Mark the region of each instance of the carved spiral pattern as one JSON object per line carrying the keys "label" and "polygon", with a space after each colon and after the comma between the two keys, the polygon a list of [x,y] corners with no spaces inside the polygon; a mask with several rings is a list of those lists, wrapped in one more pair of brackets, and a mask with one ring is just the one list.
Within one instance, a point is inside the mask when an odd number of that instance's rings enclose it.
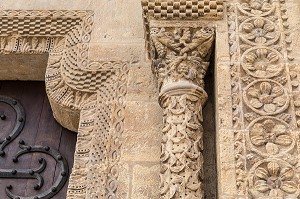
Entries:
{"label": "carved spiral pattern", "polygon": [[248,85],[245,89],[243,95],[246,104],[255,112],[262,115],[272,115],[277,114],[284,111],[288,106],[289,104],[289,98],[286,89],[280,84],[272,80],[258,80]]}

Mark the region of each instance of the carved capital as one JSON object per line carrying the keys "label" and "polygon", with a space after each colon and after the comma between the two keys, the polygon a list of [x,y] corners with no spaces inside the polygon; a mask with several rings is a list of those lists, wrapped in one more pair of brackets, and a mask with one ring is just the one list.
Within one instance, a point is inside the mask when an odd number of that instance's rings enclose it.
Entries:
{"label": "carved capital", "polygon": [[190,83],[203,88],[204,86],[203,77],[205,76],[209,63],[210,53],[214,38],[214,29],[211,27],[200,27],[195,28],[185,27],[162,27],[158,28],[154,27],[150,29],[151,47],[151,56],[153,63],[153,70],[157,77],[158,78],[159,86],[162,89],[170,84],[177,82],[185,82],[185,84]]}

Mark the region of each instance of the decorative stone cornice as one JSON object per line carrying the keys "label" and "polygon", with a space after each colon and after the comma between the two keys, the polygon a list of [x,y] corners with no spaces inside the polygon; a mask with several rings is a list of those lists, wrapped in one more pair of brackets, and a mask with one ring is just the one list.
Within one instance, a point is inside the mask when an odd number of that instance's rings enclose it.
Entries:
{"label": "decorative stone cornice", "polygon": [[215,36],[215,30],[213,26],[206,25],[198,21],[202,17],[219,17],[222,15],[223,5],[222,1],[203,1],[173,0],[156,1],[155,0],[142,1],[144,13],[144,17],[146,44],[149,51],[149,56],[152,61],[152,69],[157,78],[159,87],[159,102],[164,111],[163,120],[162,138],[161,169],[160,174],[161,178],[160,191],[161,198],[167,199],[188,198],[193,199],[200,198],[204,198],[204,194],[202,186],[203,180],[203,159],[202,152],[203,148],[202,107],[208,97],[204,89],[204,78],[209,64],[209,60]]}

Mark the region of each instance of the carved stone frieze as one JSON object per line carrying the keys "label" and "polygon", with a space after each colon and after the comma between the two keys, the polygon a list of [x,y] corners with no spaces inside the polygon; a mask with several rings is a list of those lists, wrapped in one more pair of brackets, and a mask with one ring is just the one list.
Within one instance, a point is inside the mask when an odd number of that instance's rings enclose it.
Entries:
{"label": "carved stone frieze", "polygon": [[231,60],[231,70],[233,113],[233,126],[235,130],[235,146],[236,185],[239,196],[247,198],[298,198],[300,193],[299,186],[299,145],[299,137],[297,126],[297,116],[295,96],[298,85],[297,76],[291,69],[293,58],[289,55],[291,50],[285,1],[276,1],[268,0],[262,1],[250,0],[228,4],[227,8],[228,12],[229,38]]}

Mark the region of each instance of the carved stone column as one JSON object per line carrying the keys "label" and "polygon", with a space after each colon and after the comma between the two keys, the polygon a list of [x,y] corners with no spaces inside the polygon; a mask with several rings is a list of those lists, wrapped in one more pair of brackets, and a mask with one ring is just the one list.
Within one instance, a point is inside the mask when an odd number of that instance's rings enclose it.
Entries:
{"label": "carved stone column", "polygon": [[164,111],[163,122],[164,126],[162,130],[163,135],[162,140],[161,167],[161,198],[182,198],[195,199],[203,198],[204,194],[202,189],[203,163],[202,151],[203,149],[202,107],[208,97],[204,89],[204,77],[208,67],[211,47],[214,40],[214,28],[205,26],[187,27],[177,27],[150,27],[150,36],[151,56],[153,63],[153,70],[158,79],[159,89],[160,87],[159,102]]}
{"label": "carved stone column", "polygon": [[203,142],[202,111],[203,106],[208,96],[204,89],[204,79],[209,63],[210,54],[215,36],[215,29],[207,24],[204,19],[222,18],[223,12],[223,0],[142,0],[145,33],[146,43],[152,63],[153,71],[158,80],[159,92],[159,102],[164,111],[163,120],[162,138],[161,169],[160,173],[161,177],[160,192],[161,198],[166,199],[194,199],[204,198],[204,192],[202,187],[203,179]]}

